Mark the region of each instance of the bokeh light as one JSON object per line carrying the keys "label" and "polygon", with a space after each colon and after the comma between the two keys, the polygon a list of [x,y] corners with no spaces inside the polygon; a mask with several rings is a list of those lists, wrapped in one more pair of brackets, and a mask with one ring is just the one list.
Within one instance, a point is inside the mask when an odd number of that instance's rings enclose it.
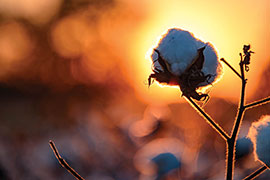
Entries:
{"label": "bokeh light", "polygon": [[0,11],[4,13],[6,15],[4,16],[18,17],[22,17],[28,19],[31,23],[39,25],[43,25],[50,21],[57,13],[59,9],[62,2],[62,0],[38,0],[40,1],[32,0],[0,0]]}
{"label": "bokeh light", "polygon": [[[250,69],[248,73],[247,101],[263,98],[269,96],[270,52],[270,0],[262,0],[258,2],[250,0],[233,1],[195,0],[149,0],[145,1],[123,0],[0,0],[0,172],[0,179],[68,179],[72,178],[58,163],[48,145],[50,139],[54,140],[62,156],[86,179],[128,179],[153,178],[157,173],[151,163],[153,158],[165,153],[171,154],[181,161],[181,169],[167,176],[168,179],[219,179],[224,177],[225,157],[224,142],[181,96],[180,90],[176,87],[161,86],[155,82],[149,88],[147,80],[152,71],[149,56],[161,37],[169,28],[176,27],[190,31],[198,38],[213,43],[220,57],[224,58],[237,68],[243,44],[251,44],[252,55]],[[240,80],[224,64],[224,77],[210,89],[211,98],[204,108],[228,133],[231,129],[237,109],[237,101],[240,91]],[[246,174],[259,166],[249,155],[239,162],[236,168],[237,178],[242,179]],[[263,114],[269,113],[270,105],[264,105],[254,111],[250,110],[244,116],[247,125],[242,125],[242,131]],[[269,174],[265,173],[265,179],[269,179]],[[245,136],[240,132],[239,137]]]}
{"label": "bokeh light", "polygon": [[11,22],[0,25],[0,63],[1,69],[0,74],[0,78],[4,78],[6,75],[10,75],[13,72],[18,71],[18,64],[28,63],[27,62],[26,58],[29,57],[32,51],[33,47],[33,43],[31,40],[30,34],[29,33],[23,25],[15,22]]}

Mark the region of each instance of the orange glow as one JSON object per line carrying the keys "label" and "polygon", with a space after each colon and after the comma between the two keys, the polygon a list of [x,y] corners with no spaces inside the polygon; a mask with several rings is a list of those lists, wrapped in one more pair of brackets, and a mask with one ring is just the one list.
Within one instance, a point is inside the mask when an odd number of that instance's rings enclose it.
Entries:
{"label": "orange glow", "polygon": [[170,118],[171,113],[169,108],[166,106],[154,107],[156,106],[150,106],[145,109],[145,110],[143,119],[136,121],[130,126],[130,134],[135,137],[143,137],[148,135],[151,134],[156,127],[158,122],[156,121],[165,121]]}
{"label": "orange glow", "polygon": [[0,0],[0,11],[8,15],[18,17],[23,17],[27,19],[33,23],[38,25],[42,25],[48,22],[58,11],[62,2],[62,0],[37,0],[39,1],[33,0]]}
{"label": "orange glow", "polygon": [[0,26],[0,68],[1,66],[0,77],[1,77],[11,72],[18,70],[17,67],[21,60],[24,60],[24,63],[27,63],[24,59],[28,57],[32,51],[33,47],[33,43],[31,41],[29,34],[24,26],[21,24],[13,22],[10,22]]}
{"label": "orange glow", "polygon": [[87,45],[88,45],[94,41],[92,36],[91,34],[93,33],[91,27],[89,27],[88,23],[86,19],[86,18],[81,15],[75,15],[64,18],[57,23],[53,29],[52,34],[52,36],[53,44],[56,50],[61,56],[68,57],[78,57],[82,55],[85,50],[86,52]]}
{"label": "orange glow", "polygon": [[104,82],[107,76],[107,72],[111,70],[113,66],[113,62],[110,60],[114,58],[107,52],[99,42],[98,35],[95,28],[97,28],[93,24],[88,18],[85,14],[85,11],[81,11],[83,12],[73,14],[65,17],[56,23],[52,29],[51,36],[53,46],[58,54],[66,59],[71,61],[71,71],[74,78],[85,83],[89,83],[91,78],[91,82],[95,82],[97,83]]}
{"label": "orange glow", "polygon": [[[250,0],[246,1],[229,1],[223,2],[219,1],[207,0],[198,2],[194,0],[188,1],[172,1],[168,2],[162,1],[151,1],[150,5],[151,7],[150,15],[133,35],[129,53],[130,60],[128,65],[134,68],[132,72],[131,84],[133,84],[140,99],[148,103],[164,103],[179,102],[179,97],[181,94],[177,88],[161,87],[154,83],[148,90],[147,79],[151,72],[151,62],[149,59],[149,49],[156,45],[159,38],[168,28],[175,27],[190,31],[198,38],[206,42],[209,41],[214,45],[220,57],[224,57],[233,66],[238,68],[239,56],[239,52],[242,52],[242,48],[244,44],[251,44],[252,51],[256,51],[252,56],[250,70],[247,75],[248,80],[247,95],[252,95],[258,83],[257,81],[265,64],[270,58],[270,53],[268,49],[270,44],[269,10],[270,4],[268,0],[264,0],[259,3]],[[240,92],[240,82],[238,77],[236,76],[224,65],[224,76],[213,88],[210,96],[218,96],[237,100]]]}

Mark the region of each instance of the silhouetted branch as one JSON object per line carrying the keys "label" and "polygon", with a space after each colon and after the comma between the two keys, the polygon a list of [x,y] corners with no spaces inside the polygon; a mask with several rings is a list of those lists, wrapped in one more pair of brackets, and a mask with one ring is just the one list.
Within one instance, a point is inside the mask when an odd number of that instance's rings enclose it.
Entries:
{"label": "silhouetted branch", "polygon": [[242,84],[241,93],[240,102],[237,115],[236,118],[232,131],[231,137],[228,139],[227,144],[227,168],[226,179],[228,180],[232,180],[233,178],[234,165],[235,155],[235,145],[238,134],[243,116],[245,109],[244,103],[245,101],[245,92],[246,82],[247,82],[245,78],[244,67],[245,65],[242,58],[242,56],[240,53],[241,60],[239,66],[240,64],[241,76]]}
{"label": "silhouetted branch", "polygon": [[188,101],[189,99],[189,101],[194,107],[196,109],[200,112],[201,116],[203,116],[207,121],[216,131],[217,132],[222,136],[222,138],[226,140],[230,138],[229,137],[227,133],[211,118],[202,108],[198,106],[198,104],[193,101],[190,97],[185,96]]}
{"label": "silhouetted branch", "polygon": [[224,62],[236,75],[242,79],[241,75],[227,62],[224,58],[219,59]]}
{"label": "silhouetted branch", "polygon": [[261,100],[256,101],[252,103],[250,103],[244,106],[245,108],[246,109],[253,108],[253,107],[262,105],[270,102],[270,97],[266,97],[268,98],[265,98]]}
{"label": "silhouetted branch", "polygon": [[84,180],[85,179],[81,177],[73,168],[69,166],[67,162],[62,158],[58,152],[58,151],[53,141],[51,139],[49,142],[50,146],[59,162],[66,170],[70,172],[70,174],[72,174],[76,179],[80,180]]}
{"label": "silhouetted branch", "polygon": [[267,171],[267,166],[265,165],[261,167],[251,174],[244,179],[242,180],[251,180],[257,177],[262,174],[266,169]]}

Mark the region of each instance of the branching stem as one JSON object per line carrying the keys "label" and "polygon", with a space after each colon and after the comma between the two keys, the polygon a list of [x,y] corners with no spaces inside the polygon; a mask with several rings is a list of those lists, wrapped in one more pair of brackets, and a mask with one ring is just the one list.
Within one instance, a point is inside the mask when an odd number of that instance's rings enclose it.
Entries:
{"label": "branching stem", "polygon": [[[238,135],[243,117],[244,113],[246,109],[261,105],[270,102],[270,97],[245,105],[245,90],[247,81],[245,78],[245,73],[244,68],[247,64],[244,62],[242,54],[240,53],[241,60],[240,61],[240,68],[241,74],[239,74],[224,58],[220,59],[240,78],[242,82],[241,95],[237,113],[232,130],[230,137],[213,119],[209,117],[209,115],[205,113],[203,109],[198,106],[190,97],[186,97],[186,98],[200,113],[219,134],[226,140],[227,150],[226,164],[227,168],[226,175],[226,180],[233,180],[234,167],[235,159],[235,146]],[[249,176],[244,179],[245,180],[249,180],[254,178],[264,172],[267,168],[266,166],[263,166]],[[245,52],[245,57],[246,59],[247,55]],[[247,68],[246,71],[248,71]]]}
{"label": "branching stem", "polygon": [[62,158],[58,152],[58,151],[53,141],[50,140],[49,142],[50,146],[54,153],[56,158],[57,158],[60,164],[71,174],[78,180],[83,180],[85,179],[81,177],[73,168],[69,166],[67,162]]}
{"label": "branching stem", "polygon": [[244,70],[244,64],[241,55],[240,68],[241,72],[241,76],[242,84],[240,101],[238,111],[234,125],[232,130],[231,137],[228,139],[227,144],[227,163],[226,180],[232,180],[233,178],[234,163],[235,155],[235,145],[238,134],[242,120],[245,109],[244,102],[245,104],[245,92],[246,82]]}

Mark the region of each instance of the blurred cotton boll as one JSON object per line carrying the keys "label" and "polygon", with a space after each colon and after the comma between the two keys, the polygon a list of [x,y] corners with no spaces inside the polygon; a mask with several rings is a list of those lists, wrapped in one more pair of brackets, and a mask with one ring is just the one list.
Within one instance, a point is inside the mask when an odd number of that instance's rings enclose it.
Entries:
{"label": "blurred cotton boll", "polygon": [[183,147],[184,147],[182,143],[178,139],[170,138],[159,138],[161,139],[156,139],[152,141],[144,146],[135,154],[134,159],[134,163],[136,168],[141,174],[140,180],[145,180],[147,179],[152,180],[160,178],[165,175],[172,170],[176,168],[180,167],[181,163],[180,162],[180,157],[184,151]]}
{"label": "blurred cotton boll", "polygon": [[157,168],[157,176],[156,178],[157,180],[162,178],[165,175],[171,171],[180,167],[181,165],[181,163],[179,159],[175,157],[175,155],[171,153],[161,153],[153,158],[152,160],[155,164]]}
{"label": "blurred cotton boll", "polygon": [[256,160],[260,160],[263,163],[269,167],[270,167],[270,123],[270,117],[268,114],[267,116],[263,116],[259,121],[252,123],[252,124],[249,130],[248,136],[251,140],[253,144],[254,148],[254,155],[256,159]]}
{"label": "blurred cotton boll", "polygon": [[242,138],[238,139],[236,143],[236,149],[235,158],[238,159],[239,159],[246,156],[247,155],[252,152],[252,142],[250,141],[251,140],[245,137]]}
{"label": "blurred cotton boll", "polygon": [[[151,57],[154,65],[154,72],[160,71],[165,72],[164,65],[160,64],[159,58],[164,59],[166,67],[173,77],[165,83],[170,84],[170,82],[188,73],[193,73],[187,76],[190,83],[190,80],[204,78],[194,86],[195,89],[201,87],[206,86],[215,82],[221,74],[222,70],[222,67],[218,59],[217,53],[212,44],[203,42],[199,39],[195,38],[193,34],[187,31],[180,29],[174,28],[168,30],[166,34],[162,37],[157,46],[154,50]],[[196,65],[196,69],[193,68],[192,71],[189,70],[192,65],[200,61],[202,62],[202,68],[201,65]],[[177,79],[177,83],[172,85],[179,85],[186,86]],[[153,76],[153,78],[162,83],[166,81],[160,81],[159,78],[154,78],[157,76]],[[201,75],[195,75],[199,73]],[[209,76],[206,78],[207,74]]]}

